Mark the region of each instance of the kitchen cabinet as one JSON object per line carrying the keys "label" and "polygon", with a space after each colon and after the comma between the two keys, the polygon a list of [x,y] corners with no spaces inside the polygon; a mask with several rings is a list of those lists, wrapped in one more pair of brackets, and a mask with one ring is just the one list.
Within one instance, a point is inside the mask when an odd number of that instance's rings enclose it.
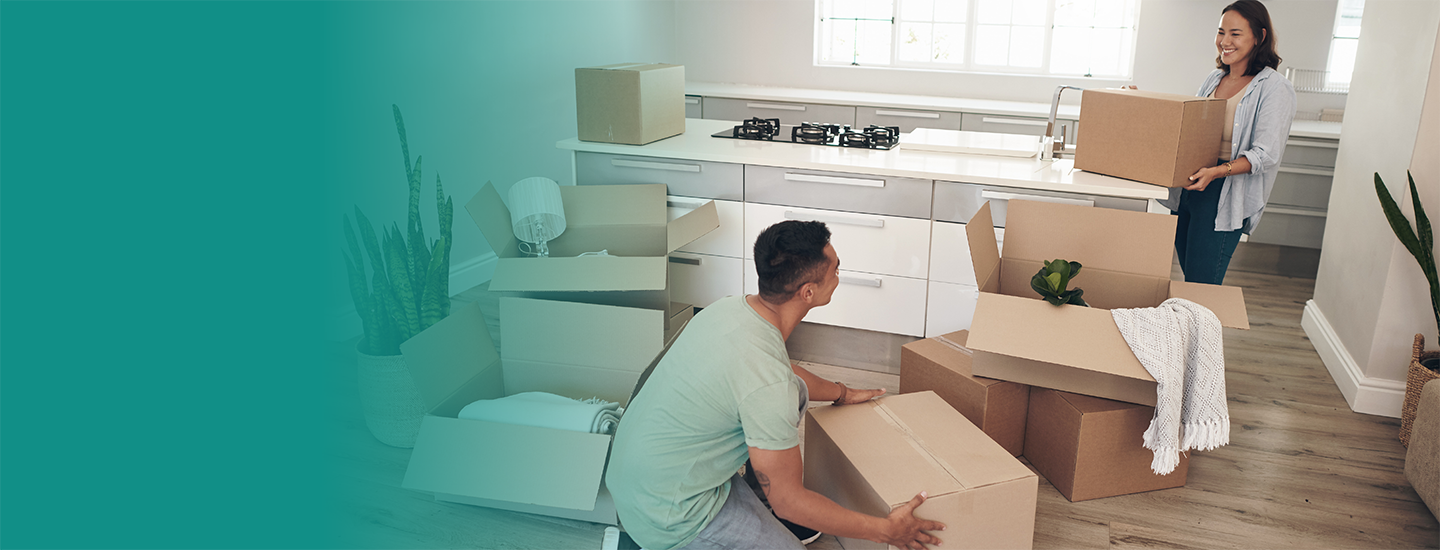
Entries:
{"label": "kitchen cabinet", "polygon": [[[1043,136],[1048,124],[1048,118],[1007,116],[977,113],[965,113],[962,118],[960,130],[984,132]],[[1066,126],[1065,137],[1066,144],[1075,144],[1075,137],[1078,132],[1078,121],[1057,118],[1054,136],[1059,136],[1061,132],[1060,126]]]}
{"label": "kitchen cabinet", "polygon": [[[926,300],[926,279],[893,276],[851,271],[843,269],[839,273],[840,281],[829,305],[811,310],[805,318],[807,322],[918,337],[924,334]],[[753,261],[746,261],[745,266],[745,293],[750,294],[758,293],[758,280]]]}
{"label": "kitchen cabinet", "polygon": [[685,117],[698,119],[703,117],[703,107],[702,105],[703,97],[694,95],[685,95]]}
{"label": "kitchen cabinet", "polygon": [[856,106],[855,128],[865,128],[871,125],[891,127],[898,127],[902,133],[910,132],[917,128],[927,128],[953,130],[961,130],[961,113],[925,110],[917,110]]}
{"label": "kitchen cabinet", "polygon": [[753,118],[778,118],[783,125],[798,125],[804,122],[811,122],[850,125],[855,123],[855,107],[809,103],[781,102],[709,97],[704,97],[704,118],[714,120],[741,121]]}
{"label": "kitchen cabinet", "polygon": [[1336,156],[1339,140],[1303,137],[1290,137],[1287,142],[1276,179],[1258,228],[1248,238],[1248,242],[1318,249],[1322,243]]}

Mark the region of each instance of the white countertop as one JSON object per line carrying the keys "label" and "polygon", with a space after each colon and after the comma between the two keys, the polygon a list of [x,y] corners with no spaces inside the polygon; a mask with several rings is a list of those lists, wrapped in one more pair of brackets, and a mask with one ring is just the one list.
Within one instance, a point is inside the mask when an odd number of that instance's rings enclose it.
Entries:
{"label": "white countertop", "polygon": [[557,142],[557,148],[575,151],[757,165],[984,184],[1009,187],[1133,198],[1164,198],[1168,196],[1168,188],[1073,169],[1073,160],[1042,161],[1037,158],[1021,158],[918,151],[899,149],[886,151],[774,142],[713,138],[712,134],[733,128],[737,122],[697,119],[686,119],[686,133],[642,146],[587,142],[572,138]]}

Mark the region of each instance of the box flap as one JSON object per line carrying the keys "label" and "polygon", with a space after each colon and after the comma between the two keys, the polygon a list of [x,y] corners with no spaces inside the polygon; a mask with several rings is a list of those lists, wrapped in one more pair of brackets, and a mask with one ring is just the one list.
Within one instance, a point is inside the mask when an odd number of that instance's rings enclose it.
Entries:
{"label": "box flap", "polygon": [[676,250],[713,231],[719,227],[718,213],[714,201],[712,200],[669,222],[667,233],[667,254]]}
{"label": "box flap", "polygon": [[[1153,377],[1144,369],[1121,335],[1108,310],[1070,305],[1054,306],[1042,300],[1016,297],[982,292],[978,300],[967,346],[973,350],[1021,358],[1154,383]],[[978,356],[974,367],[976,375],[1008,379],[982,370]],[[1052,387],[1056,385],[1032,381],[1014,380],[1023,383]]]}
{"label": "box flap", "polygon": [[1054,390],[1059,397],[1082,415],[1120,410],[1128,410],[1138,408],[1154,409],[1148,406],[1067,392]]}
{"label": "box flap", "polygon": [[579,510],[593,510],[600,487],[611,437],[604,435],[512,425],[473,420],[427,416],[423,420],[401,487],[409,489]]}
{"label": "box flap", "polygon": [[[500,358],[495,349],[478,302],[472,302],[453,310],[449,316],[401,344],[400,348],[427,411],[433,411],[472,380],[497,364]],[[500,388],[493,388],[494,397],[499,397]]]}
{"label": "box flap", "polygon": [[520,256],[517,239],[514,238],[513,228],[509,211],[492,183],[488,182],[464,206],[488,243],[499,258],[511,258]]}
{"label": "box flap", "polygon": [[1110,94],[1122,96],[1128,96],[1165,102],[1184,103],[1211,101],[1211,98],[1190,95],[1121,88],[1105,88],[1101,89],[1088,89],[1083,92],[1097,94]]}
{"label": "box flap", "polygon": [[1005,244],[1005,258],[1045,261],[1061,258],[1083,264],[1080,278],[1088,268],[1144,275],[1169,280],[1176,223],[1175,216],[1019,200],[1012,200],[1008,202]]}
{"label": "box flap", "polygon": [[1206,306],[1217,316],[1224,327],[1248,330],[1250,327],[1242,289],[1238,287],[1176,281],[1170,281],[1170,297],[1183,298]]}
{"label": "box flap", "polygon": [[983,292],[999,292],[999,282],[1000,253],[993,224],[989,201],[987,201],[967,223],[965,229],[975,276],[979,289]]}
{"label": "box flap", "polygon": [[932,391],[910,394],[903,399],[885,399],[878,403],[879,407],[889,409],[911,432],[915,439],[935,454],[943,463],[958,467],[955,473],[968,490],[1035,475],[1001,446]]}
{"label": "box flap", "polygon": [[562,291],[622,291],[645,290],[663,291],[666,287],[666,256],[647,257],[586,256],[582,257],[518,258],[501,258],[498,262],[488,290],[493,292]]}
{"label": "box flap", "polygon": [[501,348],[504,361],[519,360],[584,366],[640,373],[661,350],[665,312],[656,310],[509,297],[499,299],[502,334]]}

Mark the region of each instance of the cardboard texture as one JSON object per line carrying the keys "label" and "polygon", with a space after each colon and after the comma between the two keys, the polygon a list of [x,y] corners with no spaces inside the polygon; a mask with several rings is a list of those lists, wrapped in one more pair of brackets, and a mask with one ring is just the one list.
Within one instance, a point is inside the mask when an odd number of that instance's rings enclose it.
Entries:
{"label": "cardboard texture", "polygon": [[[862,405],[811,408],[806,414],[804,486],[824,495],[851,510],[882,517],[925,490],[929,499],[916,510],[915,516],[945,523],[948,529],[937,533],[946,548],[1032,548],[1038,487],[1038,477],[933,392],[929,391],[885,397]],[[846,549],[886,547],[882,544],[841,537],[840,542]]]}
{"label": "cardboard texture", "polygon": [[[720,225],[713,200],[670,221],[664,184],[585,186],[560,186],[567,227],[559,237],[549,243],[551,258],[523,257],[513,232],[509,210],[492,184],[488,183],[465,206],[499,259],[488,290],[504,295],[660,310],[670,307],[667,284],[667,254],[716,229]],[[607,250],[610,256],[578,256],[583,253]]]}
{"label": "cardboard texture", "polygon": [[597,397],[626,405],[641,372],[662,349],[664,311],[506,297],[500,299],[503,353],[497,353],[477,302],[453,309],[451,315],[400,345],[427,410],[401,487],[433,493],[437,499],[612,524],[616,523],[613,505],[601,482],[612,436],[456,418],[458,411],[471,402],[527,391],[543,391],[577,399]]}
{"label": "cardboard texture", "polygon": [[1122,89],[1087,89],[1082,92],[1082,106],[1079,124],[1084,130],[1076,140],[1075,168],[1167,187],[1182,187],[1191,183],[1188,178],[1199,169],[1217,165],[1216,148],[1221,139],[1225,112],[1225,100],[1184,95]]}
{"label": "cardboard texture", "polygon": [[683,133],[685,129],[685,74],[683,65],[623,63],[575,70],[578,139],[586,141],[641,145]]}
{"label": "cardboard texture", "polygon": [[1188,456],[1184,452],[1175,471],[1163,476],[1155,475],[1150,468],[1154,453],[1142,446],[1143,436],[1154,414],[1154,408],[1036,387],[1031,389],[1024,455],[1034,468],[1072,502],[1185,486],[1188,472]]}
{"label": "cardboard texture", "polygon": [[[1156,383],[1134,355],[1117,328],[1108,309],[1156,307],[1169,297],[1183,297],[1210,308],[1225,327],[1249,329],[1242,291],[1235,287],[1169,281],[1175,221],[1173,216],[1014,200],[1008,204],[1004,257],[996,248],[988,203],[982,206],[966,227],[975,272],[981,291],[966,346],[973,350],[973,375],[1152,406],[1156,403]],[[1085,289],[1084,298],[1092,307],[1050,305],[1029,287],[1029,280],[1047,261],[1061,258],[1082,263],[1083,269],[1070,285]]]}
{"label": "cardboard texture", "polygon": [[1017,383],[973,376],[971,371],[972,351],[965,346],[969,331],[957,332],[913,342],[901,347],[900,394],[933,391],[1013,456],[1018,456],[1023,452],[1030,386]]}

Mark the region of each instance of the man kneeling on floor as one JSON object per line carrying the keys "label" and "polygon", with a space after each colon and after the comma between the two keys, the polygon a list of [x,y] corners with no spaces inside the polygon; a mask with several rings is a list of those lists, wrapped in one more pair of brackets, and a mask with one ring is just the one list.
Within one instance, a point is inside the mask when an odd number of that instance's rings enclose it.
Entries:
{"label": "man kneeling on floor", "polygon": [[[719,299],[695,316],[659,363],[627,409],[615,437],[606,479],[623,526],[634,540],[648,550],[731,548],[800,549],[803,542],[775,516],[824,532],[920,550],[923,543],[938,544],[939,539],[925,532],[944,529],[941,523],[914,518],[912,511],[925,500],[924,492],[883,518],[851,511],[804,487],[798,428],[808,400],[827,401],[839,405],[862,403],[882,394],[885,390],[860,390],[824,380],[790,362],[784,342],[810,309],[827,304],[839,283],[839,259],[829,241],[830,231],[820,222],[786,221],[767,228],[758,238],[754,250],[760,295]],[[773,515],[737,471],[749,459],[753,476],[773,510]]]}

